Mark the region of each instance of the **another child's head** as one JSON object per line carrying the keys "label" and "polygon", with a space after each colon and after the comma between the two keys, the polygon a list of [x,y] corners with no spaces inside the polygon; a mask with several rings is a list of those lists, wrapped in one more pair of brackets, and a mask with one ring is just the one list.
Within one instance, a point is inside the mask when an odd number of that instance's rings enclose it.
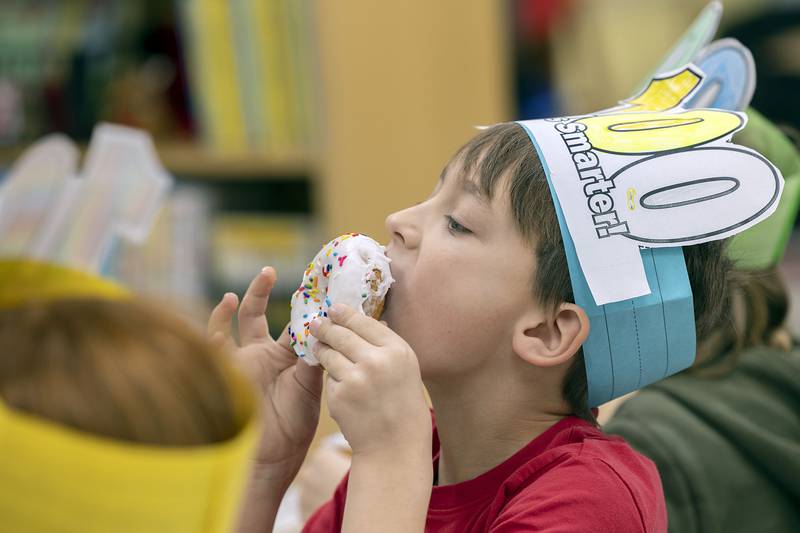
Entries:
{"label": "another child's head", "polygon": [[125,441],[172,446],[201,445],[227,441],[242,430],[242,415],[238,413],[231,370],[222,357],[204,341],[203,337],[182,321],[151,305],[131,300],[86,299],[54,300],[27,304],[0,312],[0,400],[13,409],[54,421],[88,433]]}
{"label": "another child's head", "polygon": [[[182,320],[155,306],[123,296],[96,296],[103,281],[73,272],[60,277],[65,285],[39,291],[40,299],[27,297],[0,310],[0,478],[0,514],[10,531],[87,531],[168,532],[230,531],[234,524],[253,449],[259,436],[254,392],[218,351]],[[95,284],[94,291],[70,282],[78,280]],[[35,280],[18,270],[23,286]],[[3,279],[6,289],[13,286]]]}
{"label": "another child's head", "polygon": [[[587,384],[581,345],[588,335],[588,320],[582,309],[575,305],[562,239],[548,183],[535,149],[523,128],[510,122],[483,130],[461,148],[446,166],[432,195],[421,203],[387,217],[387,228],[392,238],[388,251],[397,283],[391,292],[385,317],[391,326],[408,341],[419,357],[422,374],[427,384],[464,382],[485,383],[487,378],[511,390],[513,380],[524,379],[548,395],[553,406],[561,404],[564,410],[593,421],[587,402]],[[698,341],[730,322],[729,307],[732,266],[725,253],[724,240],[683,248],[692,289]]]}

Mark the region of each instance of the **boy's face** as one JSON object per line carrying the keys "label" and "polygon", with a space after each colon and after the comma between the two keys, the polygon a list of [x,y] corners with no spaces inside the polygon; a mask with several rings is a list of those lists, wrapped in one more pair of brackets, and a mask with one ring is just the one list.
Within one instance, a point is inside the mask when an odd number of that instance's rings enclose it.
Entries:
{"label": "boy's face", "polygon": [[536,307],[530,290],[535,266],[534,253],[516,229],[512,216],[505,183],[498,183],[492,202],[480,196],[472,177],[462,178],[459,163],[455,162],[443,175],[432,195],[424,202],[390,215],[385,222],[391,237],[387,250],[396,283],[392,286],[383,317],[392,329],[407,341],[418,356],[423,378],[432,379],[486,370],[487,365],[500,363],[504,356],[512,355],[511,341],[513,328],[519,325],[522,313]]}

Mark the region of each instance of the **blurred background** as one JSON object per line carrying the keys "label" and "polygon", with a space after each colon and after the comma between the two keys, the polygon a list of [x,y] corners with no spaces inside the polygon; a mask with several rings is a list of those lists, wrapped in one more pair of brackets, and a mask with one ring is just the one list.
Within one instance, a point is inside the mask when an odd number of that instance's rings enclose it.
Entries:
{"label": "blurred background", "polygon": [[[706,4],[704,0],[410,0],[395,3],[358,0],[139,0],[0,0],[0,180],[27,145],[51,132],[64,132],[86,149],[94,125],[103,120],[145,129],[153,136],[161,161],[177,182],[146,243],[134,245],[120,241],[101,270],[144,294],[174,303],[203,323],[209,310],[225,291],[241,292],[263,265],[276,266],[280,279],[270,303],[269,319],[276,334],[289,319],[289,299],[306,265],[323,243],[342,233],[358,231],[385,243],[384,216],[426,198],[451,154],[475,132],[474,126],[512,120],[581,113],[608,107],[631,94]],[[753,106],[793,135],[800,126],[800,0],[726,0],[718,37],[735,37],[752,50],[758,70]],[[783,265],[793,295],[800,296],[800,240],[795,235]],[[800,332],[798,313],[791,313],[792,331]]]}

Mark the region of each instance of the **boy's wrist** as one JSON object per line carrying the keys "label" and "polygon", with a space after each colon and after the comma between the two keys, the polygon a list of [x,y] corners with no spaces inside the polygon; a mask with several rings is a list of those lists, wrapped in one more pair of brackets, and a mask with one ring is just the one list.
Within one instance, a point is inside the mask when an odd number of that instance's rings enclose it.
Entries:
{"label": "boy's wrist", "polygon": [[304,450],[303,452],[277,463],[269,463],[260,461],[256,458],[251,463],[250,478],[255,481],[269,482],[275,486],[279,486],[282,484],[289,485],[296,476],[304,461],[308,450]]}
{"label": "boy's wrist", "polygon": [[406,445],[390,446],[358,451],[354,451],[351,462],[351,468],[373,469],[388,473],[396,471],[429,473],[432,481],[432,461],[431,444],[429,440],[425,446],[419,443],[413,443]]}
{"label": "boy's wrist", "polygon": [[421,431],[409,431],[388,440],[382,438],[380,442],[374,442],[367,446],[352,446],[353,461],[357,459],[367,462],[392,462],[401,457],[409,461],[427,463],[432,463],[432,430],[429,421],[427,426]]}
{"label": "boy's wrist", "polygon": [[[403,532],[424,530],[427,509],[432,488],[433,474],[429,442],[427,454],[415,447],[402,449],[387,447],[366,452],[354,453],[351,465],[342,531],[346,533],[377,530],[380,523],[380,531]],[[391,517],[390,522],[386,523],[387,517]]]}

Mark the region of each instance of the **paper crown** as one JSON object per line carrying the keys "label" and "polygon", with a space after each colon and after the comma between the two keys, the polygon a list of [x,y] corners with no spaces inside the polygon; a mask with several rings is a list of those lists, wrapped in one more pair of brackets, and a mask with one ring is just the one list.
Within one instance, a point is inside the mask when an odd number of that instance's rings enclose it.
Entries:
{"label": "paper crown", "polygon": [[114,282],[83,271],[64,266],[28,259],[0,259],[0,309],[12,308],[27,302],[68,298],[87,297],[110,299],[121,299],[130,297],[131,293],[125,288]]}
{"label": "paper crown", "polygon": [[0,401],[0,512],[3,531],[27,532],[142,533],[203,533],[232,531],[250,457],[259,433],[255,406],[245,384],[241,384],[242,425],[239,433],[230,440],[214,445],[169,448],[129,443],[94,436],[12,410]]}
{"label": "paper crown", "polygon": [[[713,1],[702,13],[639,92],[616,107],[591,114],[519,122],[532,140],[547,176],[564,243],[575,300],[589,315],[592,330],[583,346],[590,407],[598,405],[689,367],[695,359],[696,343],[692,295],[681,247],[731,237],[759,224],[777,210],[785,184],[780,171],[757,151],[730,143],[732,135],[744,128],[748,116],[738,111],[748,106],[754,87],[754,65],[749,51],[731,38],[707,45],[718,23],[722,5]],[[793,220],[797,207],[797,193],[793,183],[792,196],[785,204],[786,220]],[[786,245],[771,237],[770,250]]]}
{"label": "paper crown", "polygon": [[[257,410],[252,391],[243,379],[232,373],[231,377],[240,429],[236,436],[218,444],[189,447],[163,447],[122,442],[82,432],[39,417],[15,411],[0,401],[0,528],[4,531],[64,532],[79,531],[88,533],[223,532],[232,531],[250,456],[258,436]],[[8,310],[28,302],[87,297],[109,299],[125,299],[132,296],[127,290],[113,282],[72,268],[29,260],[0,260],[0,309]]]}

